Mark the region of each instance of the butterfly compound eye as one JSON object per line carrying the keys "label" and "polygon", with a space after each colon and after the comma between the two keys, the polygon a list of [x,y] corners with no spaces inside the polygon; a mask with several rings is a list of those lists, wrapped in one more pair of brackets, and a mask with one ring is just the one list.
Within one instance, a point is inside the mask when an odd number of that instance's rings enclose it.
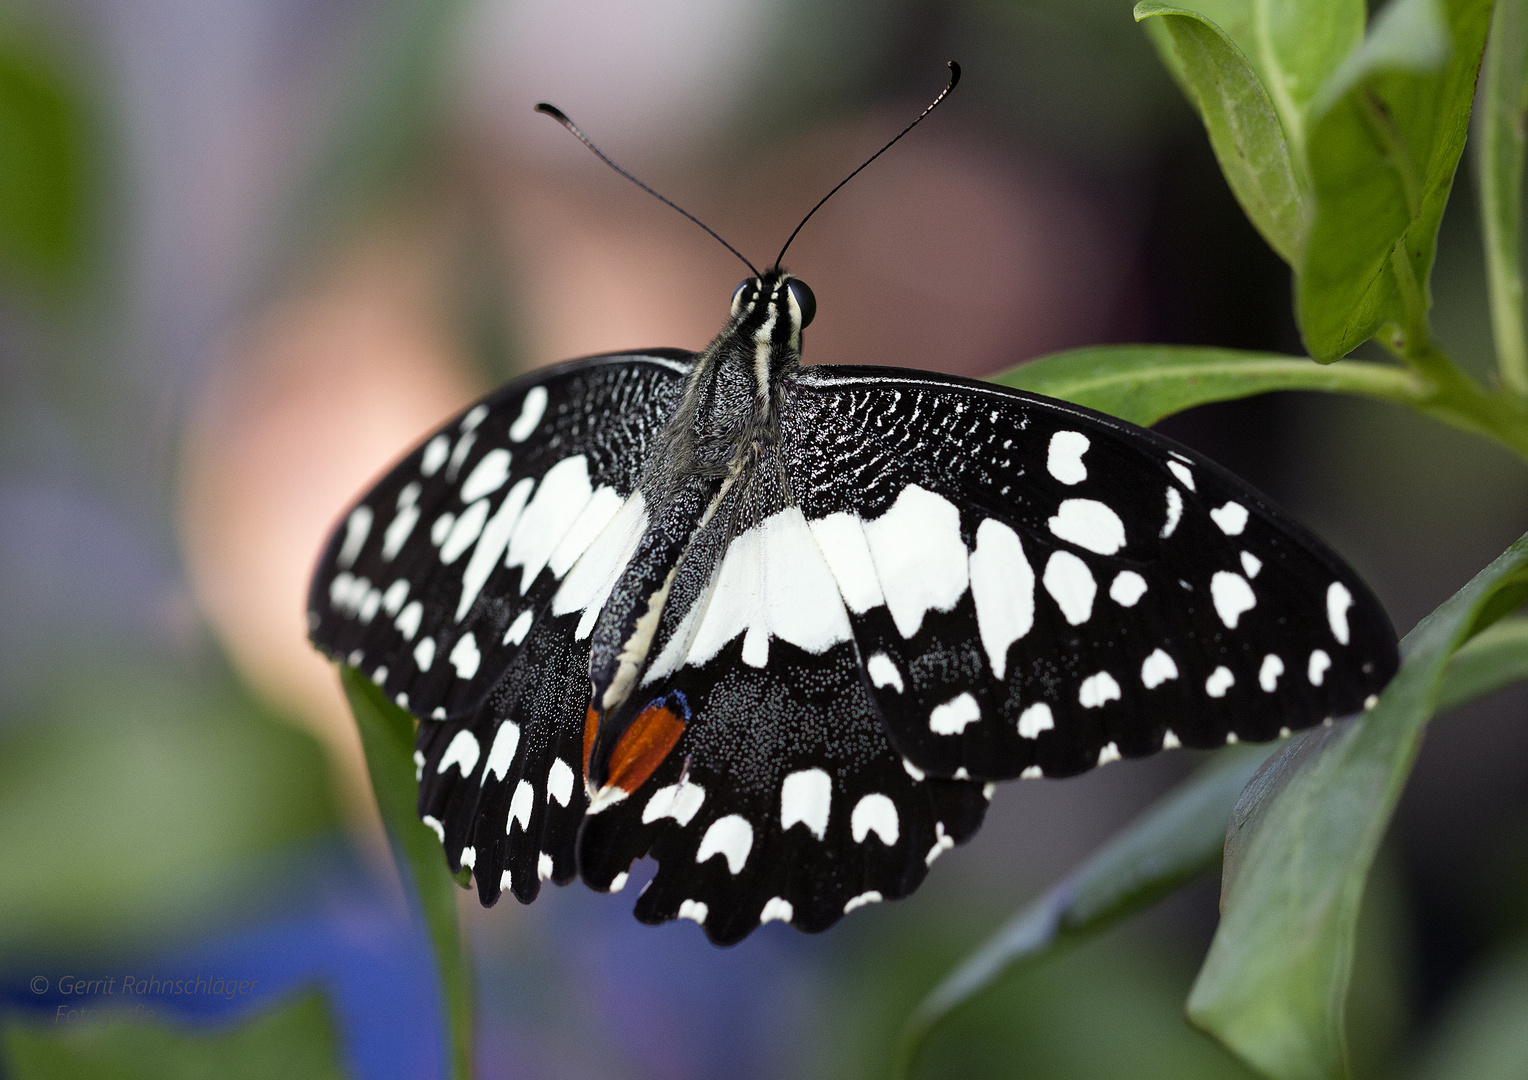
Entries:
{"label": "butterfly compound eye", "polygon": [[801,315],[801,327],[804,328],[810,324],[815,316],[816,304],[815,297],[811,289],[803,282],[798,279],[791,279],[786,286],[795,300]]}
{"label": "butterfly compound eye", "polygon": [[734,317],[739,314],[744,297],[749,287],[752,283],[752,279],[746,279],[739,283],[732,294],[731,307],[731,312]]}

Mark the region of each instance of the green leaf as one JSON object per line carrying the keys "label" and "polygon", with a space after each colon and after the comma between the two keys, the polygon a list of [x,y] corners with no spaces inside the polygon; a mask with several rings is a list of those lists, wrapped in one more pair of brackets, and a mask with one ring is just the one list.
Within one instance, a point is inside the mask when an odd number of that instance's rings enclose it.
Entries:
{"label": "green leaf", "polygon": [[[910,1017],[900,1043],[900,1064],[905,1071],[929,1032],[948,1014],[1014,971],[1078,944],[1174,890],[1220,860],[1226,837],[1225,825],[1248,783],[1279,745],[1243,746],[1218,751],[1204,767],[1149,809],[1059,883],[1005,924],[931,991]],[[1528,677],[1528,616],[1506,618],[1485,629],[1453,654],[1439,685],[1436,712],[1442,713]],[[1513,587],[1498,594],[1508,604],[1516,597]]]}
{"label": "green leaf", "polygon": [[1298,263],[1307,214],[1302,171],[1268,94],[1247,57],[1223,30],[1198,13],[1146,0],[1135,7],[1135,19],[1157,18],[1161,29],[1152,35],[1160,50],[1169,50],[1168,64],[1199,113],[1228,184],[1251,221],[1276,252],[1288,262]]}
{"label": "green leaf", "polygon": [[1528,678],[1528,615],[1500,620],[1472,638],[1453,655],[1438,689],[1436,712],[1441,714]]}
{"label": "green leaf", "polygon": [[1491,0],[1429,0],[1393,0],[1375,19],[1367,38],[1334,73],[1312,103],[1307,152],[1314,194],[1314,212],[1296,282],[1296,306],[1304,342],[1314,357],[1328,361],[1343,356],[1388,324],[1401,324],[1414,334],[1424,325],[1438,229],[1467,132],[1476,76],[1490,18]]}
{"label": "green leaf", "polygon": [[1453,652],[1486,617],[1503,614],[1528,596],[1528,539],[1526,535],[1419,625],[1402,643],[1403,665],[1370,712],[1295,737],[1255,776],[1233,814],[1226,842],[1221,923],[1188,1002],[1189,1017],[1255,1067],[1278,1080],[1325,1080],[1346,1075],[1347,1061],[1343,1022],[1357,920],[1365,882],[1393,808],[1413,764],[1425,723],[1436,710],[1439,682]]}
{"label": "green leaf", "polygon": [[413,758],[415,743],[414,718],[387,699],[382,690],[355,668],[341,668],[342,684],[359,729],[369,773],[381,817],[415,887],[425,917],[437,963],[448,1023],[449,1075],[459,1080],[472,1074],[472,1009],[469,968],[457,920],[456,891],[438,835],[422,822],[417,813],[418,786]]}
{"label": "green leaf", "polygon": [[1427,390],[1421,379],[1411,370],[1390,364],[1350,361],[1335,365],[1319,365],[1306,358],[1223,349],[1179,346],[1131,345],[1082,348],[1038,359],[990,377],[999,384],[1072,402],[1146,427],[1190,407],[1278,390],[1315,390],[1355,394],[1425,409]]}
{"label": "green leaf", "polygon": [[1523,0],[1496,0],[1479,88],[1474,134],[1478,149],[1477,175],[1480,188],[1480,207],[1495,344],[1503,384],[1518,394],[1528,397],[1528,344],[1525,340],[1521,240],[1521,206],[1525,148],[1525,124],[1528,120],[1528,3]]}
{"label": "green leaf", "polygon": [[1196,877],[1218,860],[1226,821],[1241,790],[1272,750],[1270,746],[1247,746],[1220,751],[1192,777],[1158,802],[1044,895],[1013,918],[967,958],[928,995],[911,1016],[903,1035],[901,1061],[904,1072],[926,1034],[947,1014],[1019,966],[1074,946]]}
{"label": "green leaf", "polygon": [[15,1080],[198,1080],[214,1076],[224,1080],[266,1080],[276,1076],[293,1080],[338,1080],[343,1075],[338,1064],[338,1041],[328,1005],[320,993],[309,993],[294,1001],[276,1005],[229,1029],[215,1031],[136,1019],[101,1023],[40,1023],[9,1019],[0,1033],[0,1047],[7,1075]]}

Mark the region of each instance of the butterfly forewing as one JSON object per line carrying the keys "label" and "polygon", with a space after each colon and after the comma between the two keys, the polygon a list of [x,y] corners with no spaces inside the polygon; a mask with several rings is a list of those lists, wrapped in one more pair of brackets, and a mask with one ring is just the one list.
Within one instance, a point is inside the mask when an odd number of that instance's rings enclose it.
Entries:
{"label": "butterfly forewing", "polygon": [[1168,440],[1089,411],[986,384],[898,370],[813,367],[789,382],[782,435],[795,497],[839,586],[850,615],[865,681],[897,746],[915,765],[936,775],[995,779],[1026,775],[1069,776],[1103,762],[1175,745],[1210,747],[1234,738],[1262,739],[1358,710],[1396,670],[1395,638],[1382,609],[1354,573],[1309,534],[1228,473]]}
{"label": "butterfly forewing", "polygon": [[[515,382],[466,410],[408,455],[346,515],[321,559],[309,595],[310,636],[328,655],[360,668],[418,717],[435,719],[470,715],[478,709],[553,601],[575,562],[609,530],[641,530],[641,508],[629,505],[653,439],[681,393],[690,353],[655,350],[651,354],[597,357],[565,364]],[[598,584],[583,591],[598,599]],[[589,598],[564,596],[565,604]]]}

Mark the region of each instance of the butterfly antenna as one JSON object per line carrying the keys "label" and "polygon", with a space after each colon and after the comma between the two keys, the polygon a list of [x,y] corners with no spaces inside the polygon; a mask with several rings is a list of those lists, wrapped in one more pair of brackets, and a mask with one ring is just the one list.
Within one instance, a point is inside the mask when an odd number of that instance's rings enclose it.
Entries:
{"label": "butterfly antenna", "polygon": [[707,225],[675,203],[659,193],[620,166],[587,137],[584,133],[562,110],[547,102],[540,102],[534,106],[535,111],[546,114],[558,122],[615,171],[657,199],[675,210],[700,227],[735,255],[748,267],[755,277],[759,276],[759,272],[748,259]]}
{"label": "butterfly antenna", "polygon": [[951,73],[949,83],[925,110],[895,137],[846,177],[814,206],[790,235],[775,262],[774,269],[778,269],[786,251],[807,222],[828,200],[857,175],[915,127],[931,112],[939,105],[958,84],[961,74],[960,64],[952,60],[947,63]]}

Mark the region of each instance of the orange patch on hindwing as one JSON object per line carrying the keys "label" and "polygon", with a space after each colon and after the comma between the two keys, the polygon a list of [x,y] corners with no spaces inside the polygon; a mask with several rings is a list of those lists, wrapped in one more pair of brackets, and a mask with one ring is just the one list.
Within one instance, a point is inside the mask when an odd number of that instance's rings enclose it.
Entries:
{"label": "orange patch on hindwing", "polygon": [[[683,733],[686,723],[667,707],[655,704],[645,709],[622,735],[611,752],[607,786],[616,786],[629,793],[641,786],[669,754]],[[592,746],[592,739],[586,735],[586,747]]]}
{"label": "orange patch on hindwing", "polygon": [[589,762],[598,728],[598,716],[591,703],[587,709],[583,740],[583,778],[588,781]]}

